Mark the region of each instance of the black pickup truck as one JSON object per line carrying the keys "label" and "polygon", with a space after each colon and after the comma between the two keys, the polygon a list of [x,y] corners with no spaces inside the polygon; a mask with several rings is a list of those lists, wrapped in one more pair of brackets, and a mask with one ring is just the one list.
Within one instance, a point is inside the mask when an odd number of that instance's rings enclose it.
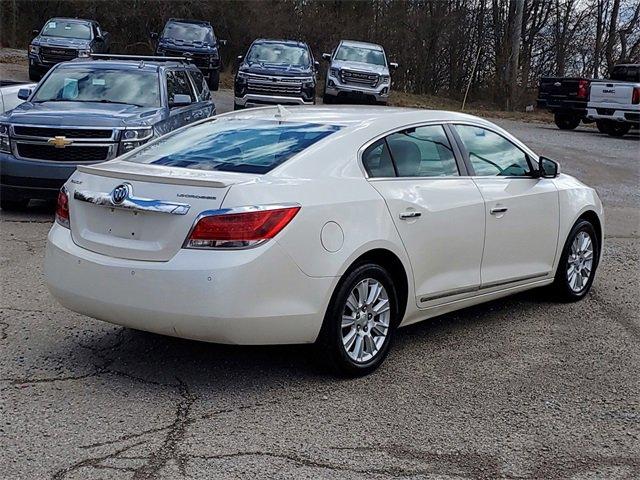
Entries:
{"label": "black pickup truck", "polygon": [[590,123],[586,116],[589,97],[591,79],[576,77],[541,77],[539,84],[539,89],[537,101],[538,108],[546,109],[554,114],[554,120],[559,129],[566,130],[575,129],[581,122]]}

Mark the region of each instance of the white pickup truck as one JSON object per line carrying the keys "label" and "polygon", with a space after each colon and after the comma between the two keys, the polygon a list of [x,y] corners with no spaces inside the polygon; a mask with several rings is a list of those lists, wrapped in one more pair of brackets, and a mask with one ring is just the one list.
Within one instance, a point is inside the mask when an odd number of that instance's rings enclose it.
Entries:
{"label": "white pickup truck", "polygon": [[24,100],[18,98],[18,93],[20,89],[33,89],[36,85],[35,83],[25,84],[27,83],[0,80],[0,114],[13,109],[24,101]]}
{"label": "white pickup truck", "polygon": [[599,130],[612,136],[620,137],[625,135],[632,127],[637,129],[640,125],[640,64],[621,64],[615,66],[610,79],[591,81],[589,100],[587,107],[587,119],[595,120]]}

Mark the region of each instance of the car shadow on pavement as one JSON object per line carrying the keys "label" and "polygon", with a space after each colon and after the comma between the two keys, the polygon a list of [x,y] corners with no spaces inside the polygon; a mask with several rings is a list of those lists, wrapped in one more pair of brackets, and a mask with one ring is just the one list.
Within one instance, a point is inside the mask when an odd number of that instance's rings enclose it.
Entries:
{"label": "car shadow on pavement", "polygon": [[[222,345],[176,338],[104,324],[95,320],[83,318],[87,328],[77,330],[49,352],[65,375],[109,378],[116,384],[122,381],[130,381],[142,385],[146,384],[177,387],[182,381],[199,390],[204,389],[229,390],[233,388],[294,382],[321,383],[340,381],[323,361],[322,352],[313,345],[245,346]],[[535,290],[500,300],[469,308],[412,325],[398,330],[390,357],[375,375],[394,375],[394,360],[401,360],[401,364],[429,361],[423,354],[431,349],[441,349],[444,342],[461,342],[473,348],[481,348],[482,337],[496,329],[495,335],[503,334],[512,317],[527,318],[533,310],[545,310],[546,297]]]}

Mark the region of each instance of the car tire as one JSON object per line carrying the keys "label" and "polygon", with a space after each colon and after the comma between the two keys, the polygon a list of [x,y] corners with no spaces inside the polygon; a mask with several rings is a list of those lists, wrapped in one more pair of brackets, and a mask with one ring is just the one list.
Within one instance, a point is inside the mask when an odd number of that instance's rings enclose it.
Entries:
{"label": "car tire", "polygon": [[347,272],[336,288],[325,315],[318,343],[322,351],[322,356],[338,375],[352,377],[367,375],[378,368],[388,354],[399,319],[397,295],[392,278],[383,267],[372,263],[364,263]]}
{"label": "car tire", "polygon": [[234,103],[234,111],[245,109],[247,107]]}
{"label": "car tire", "polygon": [[614,121],[607,121],[607,131],[608,135],[615,137],[622,137],[628,133],[631,128],[631,124],[627,123],[620,122]]}
{"label": "car tire", "polygon": [[211,71],[208,77],[208,85],[210,90],[213,91],[218,91],[219,89],[219,78],[220,74],[218,70],[213,70],[215,71]]}
{"label": "car tire", "polygon": [[561,113],[554,113],[554,121],[558,128],[562,130],[572,130],[576,128],[580,123],[580,117],[576,115]]}
{"label": "car tire", "polygon": [[[599,240],[594,227],[588,220],[580,219],[572,228],[565,243],[560,259],[552,288],[558,300],[568,302],[578,301],[585,297],[591,288],[599,261],[600,250],[599,245]],[[588,275],[584,276],[588,269]]]}
{"label": "car tire", "polygon": [[42,77],[42,76],[38,69],[31,66],[30,66],[28,70],[28,74],[30,81],[34,82],[38,82]]}
{"label": "car tire", "polygon": [[600,133],[607,134],[608,132],[608,125],[607,121],[603,120],[596,120],[596,126],[597,128]]}
{"label": "car tire", "polygon": [[17,211],[24,210],[27,206],[29,202],[29,198],[16,197],[2,193],[0,196],[0,209],[7,211]]}
{"label": "car tire", "polygon": [[323,97],[323,104],[329,105],[332,104],[336,103],[335,98],[334,96],[326,94],[324,94]]}

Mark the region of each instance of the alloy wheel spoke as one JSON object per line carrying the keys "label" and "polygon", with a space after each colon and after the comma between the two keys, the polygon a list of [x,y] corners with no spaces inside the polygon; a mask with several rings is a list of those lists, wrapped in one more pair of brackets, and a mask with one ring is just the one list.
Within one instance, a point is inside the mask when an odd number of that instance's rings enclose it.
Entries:
{"label": "alloy wheel spoke", "polygon": [[364,280],[358,284],[356,288],[356,289],[358,293],[358,305],[361,306],[365,304],[366,302],[368,291],[368,280]]}
{"label": "alloy wheel spoke", "polygon": [[343,315],[342,320],[342,325],[341,323],[342,328],[345,328],[353,326],[355,323],[355,318],[351,316]]}

